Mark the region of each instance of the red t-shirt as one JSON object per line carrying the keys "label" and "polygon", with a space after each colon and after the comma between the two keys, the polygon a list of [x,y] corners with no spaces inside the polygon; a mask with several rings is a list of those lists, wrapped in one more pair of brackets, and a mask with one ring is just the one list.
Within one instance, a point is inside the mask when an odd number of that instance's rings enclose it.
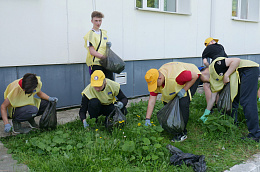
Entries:
{"label": "red t-shirt", "polygon": [[[191,81],[192,77],[191,71],[188,71],[186,70],[182,72],[176,77],[176,82],[180,85],[184,85],[186,82]],[[150,95],[153,96],[157,96],[158,94],[159,93],[151,92],[150,91]],[[166,86],[164,84],[163,83],[162,87]],[[198,75],[199,77],[199,74]]]}
{"label": "red t-shirt", "polygon": [[22,79],[20,79],[18,83],[21,88],[22,88]]}

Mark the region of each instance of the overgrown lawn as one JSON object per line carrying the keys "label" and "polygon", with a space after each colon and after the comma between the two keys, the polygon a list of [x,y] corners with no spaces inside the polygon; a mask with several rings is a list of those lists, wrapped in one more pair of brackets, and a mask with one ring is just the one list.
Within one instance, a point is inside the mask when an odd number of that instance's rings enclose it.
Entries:
{"label": "overgrown lawn", "polygon": [[61,125],[54,131],[48,131],[42,132],[38,131],[34,131],[26,135],[20,135],[1,138],[1,140],[8,149],[9,153],[13,153],[13,158],[27,165],[31,171],[101,171],[172,171],[193,171],[192,167],[188,167],[184,165],[177,167],[169,164],[169,160],[171,155],[166,148],[166,144],[171,144],[177,147],[186,153],[190,153],[198,155],[205,155],[205,159],[207,164],[207,171],[223,171],[231,167],[236,164],[240,163],[259,151],[258,144],[253,141],[244,141],[239,138],[247,134],[247,128],[245,124],[242,108],[239,109],[239,125],[234,125],[233,119],[214,110],[214,112],[205,124],[198,120],[203,113],[206,107],[205,96],[196,93],[190,105],[190,119],[187,127],[188,131],[188,139],[181,143],[171,143],[172,136],[166,132],[159,126],[156,115],[156,112],[163,107],[162,103],[158,101],[155,107],[154,113],[152,118],[153,126],[149,127],[144,126],[144,121],[146,113],[147,101],[143,101],[131,105],[128,109],[127,122],[125,126],[121,128],[116,128],[111,132],[107,131],[103,125],[104,118],[100,118],[97,124],[92,120],[88,120],[92,127],[88,130],[84,129],[80,120]]}

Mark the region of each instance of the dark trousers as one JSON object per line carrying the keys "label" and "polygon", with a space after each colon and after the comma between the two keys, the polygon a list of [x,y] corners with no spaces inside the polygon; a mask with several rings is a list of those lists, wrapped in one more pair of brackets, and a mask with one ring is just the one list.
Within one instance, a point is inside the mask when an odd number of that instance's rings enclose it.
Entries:
{"label": "dark trousers", "polygon": [[[109,115],[114,109],[115,108],[113,103],[108,105],[102,105],[100,101],[96,98],[94,98],[90,100],[88,106],[88,111],[91,119],[92,118],[96,118],[96,119],[101,115],[103,114],[104,116],[108,117]],[[127,111],[126,107],[123,107],[121,110],[124,115],[128,114],[127,113]]]}
{"label": "dark trousers", "polygon": [[259,71],[258,67],[246,67],[244,68],[239,69],[240,80],[240,84],[238,86],[238,93],[234,100],[232,104],[232,115],[236,120],[237,118],[237,112],[239,105],[239,101],[243,109],[249,133],[248,137],[260,137],[259,121],[258,117],[257,98],[257,93],[258,81]]}
{"label": "dark trousers", "polygon": [[[187,90],[187,96],[180,99],[179,101],[180,109],[182,113],[183,118],[185,126],[183,133],[183,134],[187,134],[187,130],[186,128],[189,118],[189,110],[190,100],[191,102],[189,93]],[[201,80],[200,79],[199,77],[195,82],[190,88],[191,97],[195,94],[198,86]],[[166,103],[165,104],[166,106]]]}
{"label": "dark trousers", "polygon": [[100,70],[103,71],[104,75],[105,73],[105,77],[111,80],[114,80],[113,72],[110,71],[101,66],[97,65],[93,65],[92,68],[92,71],[90,66],[89,68],[91,69],[89,69],[90,75],[96,70]]}
{"label": "dark trousers", "polygon": [[22,122],[27,121],[37,116],[42,115],[47,106],[49,101],[41,99],[41,101],[39,111],[37,107],[31,105],[27,105],[22,107],[18,107],[14,109],[13,120],[17,121],[18,122]]}

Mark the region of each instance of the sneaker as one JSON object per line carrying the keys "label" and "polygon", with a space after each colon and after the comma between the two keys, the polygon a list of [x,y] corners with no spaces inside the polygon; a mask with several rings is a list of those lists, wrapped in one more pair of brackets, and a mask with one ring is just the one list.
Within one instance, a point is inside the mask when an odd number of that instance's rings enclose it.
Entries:
{"label": "sneaker", "polygon": [[174,138],[170,141],[173,142],[182,142],[187,139],[187,135],[178,135],[174,136]]}
{"label": "sneaker", "polygon": [[29,126],[32,128],[39,128],[39,127],[36,123],[33,117],[32,119],[28,120]]}
{"label": "sneaker", "polygon": [[12,120],[13,126],[13,133],[16,134],[25,134],[30,132],[32,130],[28,128],[23,128],[21,127],[21,123],[14,120]]}

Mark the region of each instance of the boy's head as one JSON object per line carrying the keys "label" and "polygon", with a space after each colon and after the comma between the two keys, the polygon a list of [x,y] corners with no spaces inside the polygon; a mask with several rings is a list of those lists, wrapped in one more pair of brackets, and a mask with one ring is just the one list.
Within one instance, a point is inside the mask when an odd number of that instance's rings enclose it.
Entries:
{"label": "boy's head", "polygon": [[93,11],[91,15],[91,21],[93,24],[93,29],[95,30],[99,30],[100,27],[102,23],[102,18],[104,18],[104,16],[101,12],[95,11]]}
{"label": "boy's head", "polygon": [[99,18],[104,18],[104,16],[101,12],[97,11],[93,11],[91,15],[91,17],[92,21],[94,17]]}
{"label": "boy's head", "polygon": [[25,94],[29,94],[33,93],[33,92],[37,86],[38,85],[38,81],[36,75],[37,74],[27,73],[23,76],[22,81],[22,87],[25,92]]}

